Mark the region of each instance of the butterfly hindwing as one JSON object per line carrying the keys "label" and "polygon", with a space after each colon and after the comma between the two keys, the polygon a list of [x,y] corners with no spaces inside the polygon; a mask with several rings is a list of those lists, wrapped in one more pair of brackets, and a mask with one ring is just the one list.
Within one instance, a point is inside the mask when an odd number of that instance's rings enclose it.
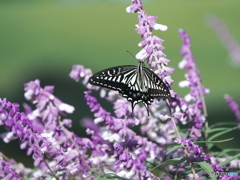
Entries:
{"label": "butterfly hindwing", "polygon": [[171,97],[171,95],[169,91],[169,89],[165,84],[154,72],[149,69],[145,67],[143,67],[145,75],[145,77],[148,77],[148,85],[149,83],[148,89],[149,95],[154,98],[161,99],[161,98],[166,99]]}

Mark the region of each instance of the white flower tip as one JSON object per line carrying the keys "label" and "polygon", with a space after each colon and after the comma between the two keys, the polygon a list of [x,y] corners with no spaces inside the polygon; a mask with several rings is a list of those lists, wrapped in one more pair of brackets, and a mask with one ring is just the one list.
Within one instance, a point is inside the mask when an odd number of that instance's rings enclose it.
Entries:
{"label": "white flower tip", "polygon": [[31,100],[32,98],[33,93],[34,95],[34,91],[31,89],[29,90],[24,93],[24,97],[28,100]]}
{"label": "white flower tip", "polygon": [[39,109],[37,109],[33,111],[29,114],[26,116],[30,119],[28,120],[33,120],[40,116],[40,114]]}
{"label": "white flower tip", "polygon": [[54,100],[55,96],[51,94],[49,97],[50,100]]}
{"label": "white flower tip", "polygon": [[127,14],[128,13],[131,13],[131,6],[128,6],[126,9]]}
{"label": "white flower tip", "polygon": [[103,98],[106,96],[106,92],[107,93],[105,89],[101,89],[100,93],[100,97]]}
{"label": "white flower tip", "polygon": [[68,113],[73,113],[73,112],[75,109],[73,106],[63,103],[59,105],[59,109],[60,111],[64,111]]}
{"label": "white flower tip", "polygon": [[184,69],[184,67],[186,64],[187,63],[185,59],[183,59],[183,60],[179,62],[178,66],[180,69]]}
{"label": "white flower tip", "polygon": [[192,100],[192,96],[189,94],[188,94],[184,97],[185,101],[190,102]]}
{"label": "white flower tip", "polygon": [[135,58],[141,60],[143,60],[147,58],[148,56],[148,54],[146,50],[144,49],[143,49],[138,53],[136,54]]}
{"label": "white flower tip", "polygon": [[168,28],[166,25],[158,24],[157,23],[154,25],[154,29],[157,30],[166,31]]}
{"label": "white flower tip", "polygon": [[172,90],[170,90],[171,97],[175,97],[177,93]]}
{"label": "white flower tip", "polygon": [[210,89],[205,88],[207,89],[205,89],[205,94],[209,94],[210,93]]}
{"label": "white flower tip", "polygon": [[179,87],[183,88],[184,87],[189,87],[190,82],[186,80],[184,81],[179,82]]}
{"label": "white flower tip", "polygon": [[183,30],[184,32],[184,30],[180,28],[178,31],[179,31],[180,34]]}

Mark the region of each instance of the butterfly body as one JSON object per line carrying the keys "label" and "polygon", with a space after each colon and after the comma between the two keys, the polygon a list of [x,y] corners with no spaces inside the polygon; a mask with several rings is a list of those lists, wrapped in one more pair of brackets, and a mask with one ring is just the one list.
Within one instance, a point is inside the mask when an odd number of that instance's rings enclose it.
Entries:
{"label": "butterfly body", "polygon": [[154,72],[144,66],[144,62],[140,61],[139,62],[138,66],[129,65],[119,66],[114,67],[103,70],[93,75],[89,80],[90,84],[99,86],[107,88],[118,91],[125,98],[132,103],[132,112],[135,105],[141,102],[145,105],[148,111],[148,106],[153,102],[154,98],[160,99],[162,98],[166,99],[171,97],[168,87],[164,83]]}

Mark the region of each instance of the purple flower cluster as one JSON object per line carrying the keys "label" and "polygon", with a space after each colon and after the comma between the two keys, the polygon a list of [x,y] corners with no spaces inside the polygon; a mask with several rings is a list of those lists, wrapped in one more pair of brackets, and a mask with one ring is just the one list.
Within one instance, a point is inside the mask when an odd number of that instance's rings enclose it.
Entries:
{"label": "purple flower cluster", "polygon": [[1,179],[12,180],[24,180],[23,178],[19,176],[19,173],[15,172],[11,167],[12,164],[8,164],[10,163],[5,161],[0,157],[0,177]]}
{"label": "purple flower cluster", "polygon": [[87,88],[92,89],[98,90],[99,88],[100,87],[94,86],[92,86],[92,85],[88,83],[89,78],[92,76],[92,72],[91,69],[87,69],[85,68],[81,65],[74,65],[72,68],[72,70],[69,75],[71,78],[78,82],[80,80],[82,80],[82,84],[87,87]]}
{"label": "purple flower cluster", "polygon": [[[59,116],[64,115],[67,113],[73,113],[74,109],[74,107],[62,102],[52,94],[54,90],[54,86],[47,86],[42,89],[40,86],[40,82],[39,80],[35,80],[25,84],[25,94],[24,94],[26,99],[33,102],[36,106],[36,110],[31,110],[31,108],[27,106],[26,110],[29,119],[33,121],[36,128],[44,127],[43,128],[39,129],[40,131],[44,129],[48,131],[51,131],[57,128],[58,124],[61,121],[58,121]],[[62,121],[64,125],[71,126],[71,121],[70,121],[66,119]]]}
{"label": "purple flower cluster", "polygon": [[93,169],[89,166],[90,161],[85,159],[87,158],[86,152],[93,147],[92,142],[86,138],[78,138],[74,133],[67,130],[64,126],[71,127],[71,120],[67,119],[60,120],[60,117],[66,113],[72,113],[74,109],[73,107],[62,102],[52,94],[53,90],[53,86],[47,86],[41,89],[39,79],[25,84],[25,98],[35,103],[36,107],[35,111],[30,109],[32,108],[27,107],[27,113],[19,112],[19,105],[15,103],[11,103],[5,99],[0,99],[0,124],[5,126],[5,128],[9,131],[1,135],[5,142],[8,142],[19,137],[20,141],[20,149],[27,149],[27,155],[32,155],[34,162],[34,166],[39,167],[38,171],[32,172],[32,176],[36,177],[42,177],[43,175],[50,174],[53,176],[57,176],[61,174],[61,169],[65,169],[69,171],[63,176],[69,177],[73,174],[81,172],[82,175],[87,175],[90,169]]}
{"label": "purple flower cluster", "polygon": [[[191,156],[189,158],[194,162],[202,162],[202,161],[210,163],[210,155],[204,153],[202,147],[200,147],[197,145],[196,145],[190,140],[186,138],[183,138],[176,140],[178,144],[180,144],[184,146],[188,151],[188,153],[191,153]],[[183,150],[181,149],[180,149],[181,151]]]}
{"label": "purple flower cluster", "polygon": [[[181,54],[183,55],[183,60],[179,63],[179,67],[183,69],[187,69],[188,70],[185,75],[186,79],[186,80],[179,83],[180,87],[189,87],[190,89],[190,93],[185,96],[185,101],[190,103],[191,102],[193,103],[189,104],[188,104],[184,102],[180,103],[185,106],[181,110],[187,114],[188,114],[189,121],[192,123],[190,129],[189,128],[191,138],[196,141],[201,135],[200,129],[205,121],[204,113],[207,113],[200,111],[202,107],[204,112],[205,110],[205,104],[204,97],[202,97],[210,91],[204,87],[201,83],[201,79],[199,73],[199,71],[196,66],[195,59],[192,55],[191,50],[190,40],[190,36],[188,36],[187,32],[181,29],[179,35],[182,37],[183,43],[181,50]],[[179,98],[180,101],[184,101],[183,100]]]}
{"label": "purple flower cluster", "polygon": [[217,33],[219,37],[222,42],[222,43],[226,48],[228,51],[230,59],[231,58],[233,66],[234,65],[240,65],[240,45],[238,41],[233,37],[225,23],[220,19],[216,16],[210,16],[208,20],[208,25]]}
{"label": "purple flower cluster", "polygon": [[[111,154],[117,157],[113,162],[112,166],[114,166],[118,175],[122,177],[133,179],[140,179],[140,177],[151,178],[155,176],[146,169],[144,159],[148,157],[149,161],[157,160],[162,161],[163,156],[165,152],[162,148],[158,147],[157,144],[153,143],[145,138],[139,136],[132,130],[129,127],[136,125],[136,121],[130,118],[121,119],[111,116],[109,112],[102,108],[95,97],[91,96],[91,91],[86,91],[85,98],[89,107],[94,114],[95,118],[94,122],[97,124],[103,124],[103,128],[99,128],[99,133],[105,142],[115,143],[113,147],[108,144],[105,145],[111,147],[115,154]],[[92,134],[96,134],[93,131]],[[107,155],[110,157],[110,154]]]}
{"label": "purple flower cluster", "polygon": [[[238,121],[240,122],[240,110],[239,106],[234,100],[231,96],[227,95],[226,94],[225,99],[228,104],[230,108],[234,113]],[[240,129],[240,124],[239,122],[238,129]]]}

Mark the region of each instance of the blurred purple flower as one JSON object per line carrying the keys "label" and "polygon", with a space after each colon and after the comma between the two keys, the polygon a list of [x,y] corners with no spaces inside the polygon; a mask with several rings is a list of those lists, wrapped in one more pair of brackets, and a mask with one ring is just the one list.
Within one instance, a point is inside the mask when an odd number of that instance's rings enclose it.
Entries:
{"label": "blurred purple flower", "polygon": [[230,108],[234,113],[236,117],[239,122],[238,129],[240,129],[240,110],[239,106],[234,100],[231,96],[227,95],[225,95],[225,99],[228,104]]}
{"label": "blurred purple flower", "polygon": [[202,148],[197,145],[196,145],[190,140],[186,138],[182,138],[177,140],[177,143],[182,145],[187,149],[188,153],[191,153],[190,159],[191,157],[192,162],[198,161],[199,162],[206,162],[210,163],[210,155],[208,155],[204,153]]}
{"label": "blurred purple flower", "polygon": [[97,86],[92,86],[92,85],[88,83],[89,78],[92,76],[92,72],[91,69],[84,68],[84,66],[80,65],[74,65],[72,68],[72,69],[69,75],[70,77],[71,78],[77,82],[81,79],[82,80],[82,84],[87,87],[87,88],[92,89],[98,90],[100,88]]}
{"label": "blurred purple flower", "polygon": [[233,65],[240,65],[240,45],[237,41],[232,35],[229,30],[227,26],[221,19],[214,15],[213,15],[209,17],[207,22],[210,27],[217,33],[219,37],[222,42],[222,43],[226,48],[228,51],[230,59],[231,58]]}
{"label": "blurred purple flower", "polygon": [[11,164],[9,164],[9,163],[5,161],[0,157],[0,178],[4,180],[24,180],[15,170],[11,168]]}

